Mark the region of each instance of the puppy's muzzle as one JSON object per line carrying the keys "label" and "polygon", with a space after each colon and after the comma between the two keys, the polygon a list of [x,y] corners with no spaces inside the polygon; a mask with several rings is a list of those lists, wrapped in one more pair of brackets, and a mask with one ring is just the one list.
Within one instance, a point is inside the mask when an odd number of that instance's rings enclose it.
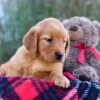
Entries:
{"label": "puppy's muzzle", "polygon": [[63,56],[64,55],[60,52],[55,52],[55,56],[56,60],[61,60]]}

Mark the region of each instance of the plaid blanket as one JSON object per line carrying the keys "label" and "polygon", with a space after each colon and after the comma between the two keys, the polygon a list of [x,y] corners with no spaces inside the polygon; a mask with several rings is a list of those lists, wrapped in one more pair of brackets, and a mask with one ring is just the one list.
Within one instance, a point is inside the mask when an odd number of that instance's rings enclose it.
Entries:
{"label": "plaid blanket", "polygon": [[0,100],[100,100],[100,84],[93,82],[82,82],[77,79],[72,75],[70,73],[66,72],[65,75],[67,77],[70,79],[71,85],[70,87],[66,89],[58,87],[55,86],[53,82],[44,80],[35,79],[24,77],[6,77],[0,76]]}

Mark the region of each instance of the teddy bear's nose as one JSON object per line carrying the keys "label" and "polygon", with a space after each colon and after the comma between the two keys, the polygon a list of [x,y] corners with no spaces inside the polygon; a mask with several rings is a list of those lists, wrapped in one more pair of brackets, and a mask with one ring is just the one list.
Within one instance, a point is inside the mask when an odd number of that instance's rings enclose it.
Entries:
{"label": "teddy bear's nose", "polygon": [[72,31],[77,31],[78,29],[78,27],[76,26],[73,26],[69,27],[69,30]]}

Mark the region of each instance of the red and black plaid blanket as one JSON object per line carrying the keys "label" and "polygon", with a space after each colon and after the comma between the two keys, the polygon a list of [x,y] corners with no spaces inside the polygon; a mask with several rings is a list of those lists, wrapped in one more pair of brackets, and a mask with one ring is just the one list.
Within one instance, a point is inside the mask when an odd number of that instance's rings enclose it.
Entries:
{"label": "red and black plaid blanket", "polygon": [[100,100],[100,84],[93,82],[82,82],[74,78],[70,73],[66,72],[65,75],[67,77],[70,79],[71,85],[70,87],[66,89],[58,87],[55,86],[53,82],[49,81],[47,81],[36,79],[29,78],[23,77],[6,77],[0,76],[0,100]]}

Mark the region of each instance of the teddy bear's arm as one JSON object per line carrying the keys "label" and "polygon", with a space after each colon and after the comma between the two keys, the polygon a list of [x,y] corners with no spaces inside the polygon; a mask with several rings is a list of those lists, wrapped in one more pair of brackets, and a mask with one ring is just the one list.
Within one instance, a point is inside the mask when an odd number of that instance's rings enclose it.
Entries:
{"label": "teddy bear's arm", "polygon": [[91,66],[95,69],[98,75],[99,79],[100,82],[100,59],[96,59],[95,57],[90,57],[89,63],[90,65]]}

